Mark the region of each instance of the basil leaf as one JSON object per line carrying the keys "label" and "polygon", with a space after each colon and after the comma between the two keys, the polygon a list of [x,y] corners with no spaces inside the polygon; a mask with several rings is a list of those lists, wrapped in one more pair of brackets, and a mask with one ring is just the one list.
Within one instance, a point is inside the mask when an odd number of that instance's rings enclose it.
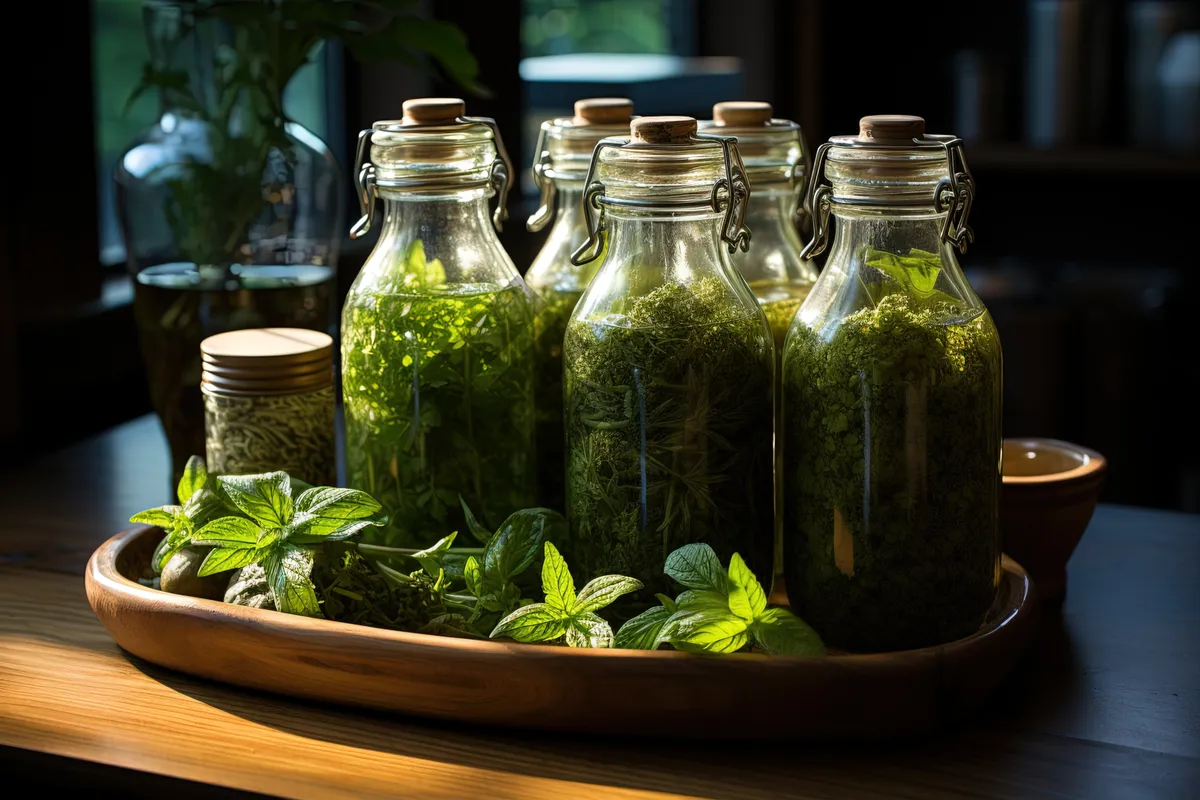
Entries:
{"label": "basil leaf", "polygon": [[324,487],[306,490],[295,501],[295,517],[292,524],[297,529],[303,527],[306,534],[318,537],[330,534],[344,527],[347,523],[367,519],[379,514],[382,510],[381,505],[366,492],[345,488]]}
{"label": "basil leaf", "polygon": [[615,647],[625,649],[652,650],[657,649],[660,635],[664,626],[673,614],[672,610],[664,605],[651,608],[628,620],[620,627],[615,636]]}
{"label": "basil leaf", "polygon": [[460,553],[451,551],[443,555],[441,559],[441,565],[448,579],[456,581],[465,581],[464,573],[466,562],[468,557]]}
{"label": "basil leaf", "polygon": [[673,614],[677,609],[676,601],[668,596],[661,593],[656,593],[655,596],[662,604],[665,607]]}
{"label": "basil leaf", "polygon": [[578,648],[613,648],[614,637],[610,625],[604,619],[593,613],[586,613],[572,618],[570,626],[566,632],[566,641],[568,646]]}
{"label": "basil leaf", "polygon": [[177,496],[180,503],[185,504],[190,500],[192,496],[204,486],[207,481],[207,472],[204,458],[194,455],[189,458],[184,471],[177,486]]}
{"label": "basil leaf", "polygon": [[728,579],[715,553],[709,545],[700,543],[692,543],[676,549],[667,557],[664,567],[664,572],[682,586],[692,589],[715,591],[725,596],[728,592]]}
{"label": "basil leaf", "polygon": [[268,580],[276,609],[282,612],[313,617],[322,616],[311,577],[314,555],[311,549],[285,544],[281,548],[274,550],[265,560]]}
{"label": "basil leaf", "polygon": [[582,589],[572,610],[573,615],[585,614],[607,606],[623,595],[643,588],[643,584],[639,581],[629,577],[618,575],[605,575],[596,578],[587,583]]}
{"label": "basil leaf", "polygon": [[313,535],[307,526],[290,526],[287,539],[295,544],[314,544],[322,542],[333,542],[346,540],[367,527],[385,525],[387,521],[387,516],[380,518],[360,520],[348,522],[326,533]]}
{"label": "basil leaf", "polygon": [[460,494],[460,504],[463,510],[469,533],[482,545],[487,545],[492,537],[492,532],[487,530],[484,526],[479,523],[466,503]]}
{"label": "basil leaf", "polygon": [[766,610],[767,603],[765,593],[760,583],[739,554],[735,553],[731,559],[728,574],[731,589],[729,599],[729,608],[740,617],[752,621]]}
{"label": "basil leaf", "polygon": [[825,648],[818,634],[798,617],[786,609],[772,608],[763,613],[755,622],[752,627],[753,640],[763,649],[772,654],[807,656],[824,656]]}
{"label": "basil leaf", "polygon": [[467,560],[463,572],[466,585],[469,592],[477,597],[481,597],[482,579],[482,570],[477,560],[474,556],[470,556]]}
{"label": "basil leaf", "polygon": [[545,542],[544,547],[545,552],[541,574],[546,604],[555,609],[565,612],[571,612],[576,603],[576,593],[574,583],[566,563],[555,546],[549,542]]}
{"label": "basil leaf", "polygon": [[441,558],[452,545],[457,533],[452,533],[443,538],[430,547],[413,554],[413,558],[417,560],[425,572],[432,576],[437,575],[439,571],[442,571]]}
{"label": "basil leaf", "polygon": [[548,641],[561,637],[566,631],[568,620],[564,612],[554,609],[542,602],[521,607],[502,619],[491,633],[490,638],[506,636],[519,642],[530,643]]}
{"label": "basil leaf", "polygon": [[208,545],[221,547],[252,548],[258,547],[261,527],[250,520],[240,517],[223,517],[209,523],[194,534],[191,543],[195,545]]}
{"label": "basil leaf", "polygon": [[129,518],[130,522],[157,526],[164,529],[173,528],[176,523],[176,518],[182,510],[179,505],[166,505],[146,510],[138,513]]}
{"label": "basil leaf", "polygon": [[234,504],[253,519],[259,522],[265,527],[285,527],[292,521],[294,502],[290,494],[290,479],[286,472],[278,471],[259,475],[227,476],[218,478],[218,483],[225,491]]}
{"label": "basil leaf", "polygon": [[687,590],[679,595],[675,601],[675,610],[686,611],[692,611],[707,610],[725,613],[729,612],[729,598],[719,592],[699,590]]}
{"label": "basil leaf", "polygon": [[205,558],[197,573],[200,578],[213,574],[247,566],[259,560],[264,554],[263,550],[245,548],[241,549],[223,548],[212,549]]}
{"label": "basil leaf", "polygon": [[683,611],[676,614],[664,628],[662,634],[675,648],[691,652],[732,653],[742,648],[750,640],[747,631],[748,623],[726,610],[722,612],[712,609],[695,611]]}
{"label": "basil leaf", "polygon": [[533,563],[541,549],[546,518],[539,509],[525,509],[511,514],[487,545],[484,556],[484,571],[490,580],[503,584],[520,574]]}
{"label": "basil leaf", "polygon": [[212,521],[221,517],[230,516],[244,516],[241,510],[231,503],[226,501],[225,496],[207,487],[196,490],[183,507],[183,514],[186,518],[192,530],[197,530]]}

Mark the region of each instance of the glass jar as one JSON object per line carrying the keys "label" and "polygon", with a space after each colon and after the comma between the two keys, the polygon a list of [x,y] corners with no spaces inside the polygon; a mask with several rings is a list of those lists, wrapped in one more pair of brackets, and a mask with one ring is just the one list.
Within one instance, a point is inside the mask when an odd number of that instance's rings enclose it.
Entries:
{"label": "glass jar", "polygon": [[921,117],[864,117],[858,136],[835,137],[818,150],[814,175],[824,174],[831,186],[814,180],[809,196],[814,215],[814,237],[804,255],[817,255],[826,248],[830,213],[837,219],[836,238],[817,283],[792,323],[783,356],[784,546],[786,588],[792,607],[832,645],[861,652],[934,646],[975,632],[993,602],[1000,577],[999,504],[1001,456],[1002,357],[998,335],[990,315],[965,278],[955,256],[974,238],[967,221],[975,191],[960,139],[925,134]]}
{"label": "glass jar", "polygon": [[[346,465],[349,485],[373,494],[389,513],[389,525],[374,535],[386,545],[424,546],[455,530],[467,531],[463,502],[486,528],[493,530],[513,511],[533,505],[533,296],[522,281],[494,231],[503,221],[510,166],[493,119],[466,117],[462,100],[433,98],[404,102],[404,119],[378,122],[359,136],[357,173],[363,213],[351,236],[362,236],[374,222],[376,196],[384,201],[381,236],[349,293],[342,318],[343,389],[346,415]],[[497,208],[489,221],[489,197],[499,194]]]}
{"label": "glass jar", "polygon": [[633,109],[632,101],[624,98],[591,98],[575,102],[575,116],[542,122],[533,168],[535,181],[541,191],[541,207],[527,222],[527,229],[537,233],[553,220],[553,225],[544,245],[524,278],[546,304],[537,315],[536,378],[537,505],[561,510],[565,507],[565,476],[563,424],[563,375],[562,348],[566,325],[577,303],[600,264],[601,258],[576,266],[571,260],[572,251],[589,236],[582,203],[584,181],[595,145],[603,138],[627,132]]}
{"label": "glass jar", "polygon": [[567,503],[574,553],[570,564],[582,577],[615,572],[637,578],[646,586],[627,611],[672,588],[663,573],[665,556],[685,543],[709,543],[724,563],[737,551],[759,575],[770,575],[772,527],[772,418],[773,344],[766,317],[724,248],[747,247],[750,233],[741,225],[749,190],[735,143],[730,138],[696,134],[696,120],[684,117],[645,117],[632,120],[632,137],[603,139],[594,152],[585,194],[590,236],[573,258],[579,265],[604,254],[601,266],[576,307],[567,328],[564,345],[567,467]]}
{"label": "glass jar", "polygon": [[331,330],[336,259],[341,238],[344,190],[341,172],[328,146],[300,124],[252,112],[278,106],[280,88],[268,82],[246,83],[245,74],[270,73],[278,54],[265,52],[245,36],[232,41],[216,21],[198,21],[192,2],[152,2],[144,7],[151,66],[160,77],[187,76],[185,83],[158,80],[159,118],[123,152],[115,169],[117,209],[130,272],[134,275],[134,310],[152,401],[170,445],[175,482],[190,456],[205,453],[205,413],[201,390],[200,343],[208,336],[230,330],[276,326]]}

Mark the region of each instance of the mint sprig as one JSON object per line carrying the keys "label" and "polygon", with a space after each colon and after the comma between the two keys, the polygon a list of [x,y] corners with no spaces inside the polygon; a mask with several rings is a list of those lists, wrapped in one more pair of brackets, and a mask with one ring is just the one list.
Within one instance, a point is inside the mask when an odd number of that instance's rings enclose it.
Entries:
{"label": "mint sprig", "polygon": [[663,572],[686,588],[674,601],[659,594],[660,604],[627,621],[616,633],[615,646],[632,649],[656,649],[664,643],[680,650],[699,653],[732,653],[743,649],[751,643],[763,651],[775,654],[819,656],[824,654],[824,646],[816,632],[787,609],[767,607],[766,594],[761,584],[738,553],[733,554],[728,570],[723,569],[713,549],[705,544],[689,544],[671,553],[666,560]]}
{"label": "mint sprig", "polygon": [[607,606],[621,596],[642,588],[641,582],[629,577],[614,575],[601,576],[587,583],[578,593],[566,563],[556,547],[550,542],[545,542],[543,564],[541,576],[545,601],[522,606],[502,619],[491,633],[491,638],[506,637],[525,643],[548,642],[563,638],[570,647],[608,648],[614,646],[614,635],[609,624],[595,612]]}

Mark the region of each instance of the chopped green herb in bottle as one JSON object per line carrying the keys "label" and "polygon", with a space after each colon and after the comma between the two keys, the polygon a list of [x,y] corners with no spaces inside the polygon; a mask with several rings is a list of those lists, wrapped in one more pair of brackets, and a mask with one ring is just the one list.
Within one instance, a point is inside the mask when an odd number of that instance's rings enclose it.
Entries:
{"label": "chopped green herb in bottle", "polygon": [[567,324],[582,293],[582,289],[569,291],[543,288],[538,290],[545,306],[538,315],[536,321],[535,375],[537,466],[537,503],[556,510],[564,508],[565,486],[565,467],[563,451],[563,344]]}

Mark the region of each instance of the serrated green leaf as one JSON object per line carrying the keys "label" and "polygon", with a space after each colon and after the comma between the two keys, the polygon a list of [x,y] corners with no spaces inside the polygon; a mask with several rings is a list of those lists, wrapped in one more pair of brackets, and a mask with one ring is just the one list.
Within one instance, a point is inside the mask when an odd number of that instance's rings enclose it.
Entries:
{"label": "serrated green leaf", "polygon": [[491,539],[493,534],[480,524],[464,500],[460,495],[460,504],[462,508],[467,525],[468,531],[481,545],[487,545]]}
{"label": "serrated green leaf", "polygon": [[565,612],[570,612],[576,604],[576,593],[573,579],[565,561],[552,543],[545,541],[542,574],[542,584],[546,604],[555,609]]}
{"label": "serrated green leaf", "polygon": [[717,592],[701,590],[687,590],[679,595],[675,601],[676,610],[683,611],[698,611],[703,610],[730,613],[728,597]]}
{"label": "serrated green leaf", "polygon": [[506,636],[519,642],[530,643],[549,641],[559,638],[566,632],[568,621],[566,614],[543,603],[535,603],[517,609],[502,619],[491,633],[490,638]]}
{"label": "serrated green leaf", "polygon": [[680,611],[665,625],[661,636],[675,647],[689,652],[732,653],[744,647],[749,640],[747,621],[726,610],[722,612],[714,609],[694,611]]}
{"label": "serrated green leaf", "polygon": [[481,596],[482,582],[482,570],[477,560],[474,556],[470,556],[467,560],[464,569],[464,580],[469,592],[477,597]]}
{"label": "serrated green leaf", "polygon": [[765,592],[754,574],[745,563],[740,554],[736,553],[731,558],[728,574],[730,587],[729,600],[729,609],[744,619],[751,621],[765,611],[767,604]]}
{"label": "serrated green leaf", "polygon": [[606,607],[621,596],[641,589],[644,585],[639,581],[629,577],[618,575],[604,575],[591,580],[580,590],[578,598],[571,610],[573,615],[585,614]]}
{"label": "serrated green leaf", "polygon": [[222,517],[211,522],[196,532],[192,539],[192,544],[210,546],[240,548],[256,548],[259,544],[261,527],[253,521],[240,517]]}
{"label": "serrated green leaf", "polygon": [[323,537],[344,531],[350,523],[371,520],[381,515],[382,507],[375,499],[365,492],[353,489],[330,487],[311,488],[300,494],[295,503],[295,516],[292,523],[293,527],[308,537]]}
{"label": "serrated green leaf", "polygon": [[292,521],[294,502],[290,494],[290,478],[286,472],[278,471],[256,475],[218,477],[218,483],[233,503],[250,517],[266,527],[285,527]]}
{"label": "serrated green leaf", "polygon": [[262,550],[255,548],[234,549],[230,548],[215,548],[207,554],[197,574],[201,577],[247,566],[261,559],[265,554]]}
{"label": "serrated green leaf", "polygon": [[367,527],[386,525],[387,519],[386,515],[365,520],[359,520],[348,522],[330,532],[319,535],[311,535],[305,527],[297,528],[289,527],[287,539],[294,544],[315,544],[323,542],[332,542],[343,541],[352,537]]}
{"label": "serrated green leaf", "polygon": [[189,459],[177,486],[177,496],[180,504],[186,504],[195,493],[204,487],[207,480],[207,472],[204,458],[193,454]]}
{"label": "serrated green leaf", "polygon": [[717,556],[708,544],[694,543],[683,546],[674,551],[667,557],[664,567],[664,572],[675,581],[686,588],[719,592],[722,596],[728,593],[728,580]]}
{"label": "serrated green leaf", "polygon": [[129,522],[152,525],[166,529],[173,528],[176,524],[176,519],[183,509],[177,505],[166,505],[156,508],[148,509],[131,516]]}
{"label": "serrated green leaf", "polygon": [[566,632],[566,641],[569,647],[584,648],[605,649],[613,647],[614,637],[611,627],[604,619],[593,613],[587,613],[573,617]]}
{"label": "serrated green leaf", "polygon": [[657,649],[660,635],[664,626],[674,612],[666,606],[657,606],[649,609],[626,621],[618,630],[615,637],[615,647],[625,649],[652,650]]}
{"label": "serrated green leaf", "polygon": [[281,612],[313,617],[322,616],[311,577],[314,555],[311,549],[285,544],[270,553],[264,561],[275,607]]}
{"label": "serrated green leaf", "polygon": [[187,524],[193,531],[198,530],[213,520],[227,516],[244,516],[243,512],[232,503],[227,500],[224,494],[213,490],[210,483],[193,494],[184,506],[182,515],[187,519]]}
{"label": "serrated green leaf", "polygon": [[442,571],[441,559],[452,545],[456,537],[456,531],[441,539],[433,545],[412,555],[420,563],[423,570],[432,576]]}
{"label": "serrated green leaf", "polygon": [[825,655],[825,648],[818,634],[808,625],[788,610],[780,608],[772,608],[761,614],[752,627],[752,634],[755,642],[764,650],[773,654],[808,656],[818,657]]}
{"label": "serrated green leaf", "polygon": [[503,523],[489,543],[485,551],[483,567],[486,578],[498,585],[508,582],[520,574],[532,564],[541,550],[546,519],[539,509],[525,509],[514,513]]}

